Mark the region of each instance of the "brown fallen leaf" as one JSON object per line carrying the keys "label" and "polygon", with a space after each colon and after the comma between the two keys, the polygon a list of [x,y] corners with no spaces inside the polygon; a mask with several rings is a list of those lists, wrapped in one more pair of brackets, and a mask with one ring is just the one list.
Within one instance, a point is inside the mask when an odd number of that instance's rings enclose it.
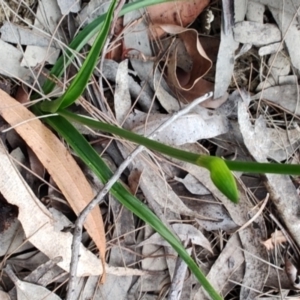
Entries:
{"label": "brown fallen leaf", "polygon": [[[193,22],[198,16],[209,4],[210,0],[187,0],[185,1],[172,1],[156,5],[150,6],[147,9],[148,15],[150,19],[152,24],[171,24],[180,26],[185,27]],[[162,35],[164,32],[158,28],[156,28],[156,32],[155,36],[156,38]]]}
{"label": "brown fallen leaf", "polygon": [[[76,214],[78,215],[94,197],[92,190],[89,184],[81,170],[71,155],[67,150],[62,143],[52,132],[25,107],[0,89],[0,114],[11,126],[15,126],[16,131],[34,152],[52,177]],[[101,213],[99,207],[97,207],[88,215],[85,225],[86,229],[98,248],[100,253],[100,257],[104,267],[105,265],[105,254],[106,246],[104,226]]]}

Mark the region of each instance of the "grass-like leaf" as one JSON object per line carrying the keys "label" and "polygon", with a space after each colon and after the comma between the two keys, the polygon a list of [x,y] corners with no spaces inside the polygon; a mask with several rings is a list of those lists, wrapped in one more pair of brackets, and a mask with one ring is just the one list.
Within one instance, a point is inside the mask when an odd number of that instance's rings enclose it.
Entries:
{"label": "grass-like leaf", "polygon": [[116,5],[116,0],[113,0],[106,14],[106,17],[95,41],[88,55],[79,71],[65,93],[59,98],[54,101],[49,101],[41,103],[41,109],[45,111],[54,113],[60,108],[64,108],[69,106],[75,102],[82,94],[86,87],[99,58],[100,53],[103,48],[110,30],[113,17],[114,9]]}

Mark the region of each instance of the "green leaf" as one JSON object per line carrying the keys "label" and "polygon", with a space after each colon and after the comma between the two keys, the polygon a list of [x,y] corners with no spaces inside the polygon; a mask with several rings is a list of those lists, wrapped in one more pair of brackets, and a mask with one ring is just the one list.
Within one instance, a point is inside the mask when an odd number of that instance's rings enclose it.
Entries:
{"label": "green leaf", "polygon": [[114,11],[116,4],[116,0],[113,0],[107,12],[105,20],[91,49],[88,55],[75,78],[74,78],[72,82],[65,93],[59,98],[54,101],[44,101],[41,105],[41,109],[46,112],[54,113],[60,108],[66,108],[72,104],[81,96],[85,89],[96,65],[100,54],[104,46],[111,27]]}

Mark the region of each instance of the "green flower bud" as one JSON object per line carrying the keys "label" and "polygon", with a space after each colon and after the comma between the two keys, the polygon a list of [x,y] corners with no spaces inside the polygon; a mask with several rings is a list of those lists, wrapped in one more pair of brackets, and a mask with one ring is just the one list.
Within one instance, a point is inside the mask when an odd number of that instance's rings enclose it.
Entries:
{"label": "green flower bud", "polygon": [[201,156],[198,160],[199,165],[206,168],[210,171],[210,175],[211,179],[217,188],[229,199],[234,203],[238,203],[239,197],[236,182],[234,177],[232,173],[229,169],[226,164],[222,159],[218,157],[206,156]]}

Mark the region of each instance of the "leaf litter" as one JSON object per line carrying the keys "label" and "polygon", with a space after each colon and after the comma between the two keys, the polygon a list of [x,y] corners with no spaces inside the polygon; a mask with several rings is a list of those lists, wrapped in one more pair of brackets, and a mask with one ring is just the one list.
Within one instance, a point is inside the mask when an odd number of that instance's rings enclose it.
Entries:
{"label": "leaf litter", "polygon": [[[299,163],[299,88],[297,84],[299,63],[298,17],[299,1],[287,1],[283,7],[281,1],[256,0],[235,2],[233,14],[235,22],[230,22],[230,11],[222,14],[221,0],[215,2],[191,0],[177,3],[172,2],[127,14],[120,21],[123,27],[117,31],[106,56],[115,58],[103,60],[103,69],[95,69],[94,76],[104,78],[101,98],[115,116],[106,115],[95,107],[91,107],[92,114],[146,136],[187,103],[208,91],[214,90],[214,98],[176,121],[155,138],[164,143],[198,153],[220,154],[233,159]],[[284,299],[290,295],[299,296],[297,281],[299,258],[299,178],[269,174],[256,178],[260,184],[264,182],[263,198],[250,183],[251,175],[235,173],[241,197],[238,205],[232,204],[214,187],[206,170],[144,150],[121,176],[121,180],[165,222],[176,233],[198,262],[215,288],[226,298],[253,299],[264,294]],[[71,251],[72,225],[75,219],[72,208],[77,215],[101,187],[91,190],[95,179],[84,169],[77,168],[78,161],[62,170],[58,167],[62,162],[54,163],[58,150],[52,151],[52,142],[46,140],[44,147],[51,149],[50,154],[39,153],[46,128],[34,135],[34,126],[21,132],[22,125],[14,129],[32,149],[27,148],[22,141],[11,142],[8,133],[2,133],[2,139],[8,148],[2,145],[0,163],[3,167],[0,208],[17,207],[18,215],[0,214],[6,225],[1,230],[2,281],[1,286],[1,298],[22,299],[21,294],[33,299],[33,295],[39,293],[54,299],[64,299]],[[101,299],[139,299],[142,294],[147,299],[167,298],[172,299],[208,299],[203,289],[198,286],[174,252],[160,237],[108,195],[89,222],[81,251],[79,276],[88,276],[87,280],[79,279],[76,293],[78,297]],[[70,33],[67,26],[61,26],[72,13],[77,12],[76,26],[84,26],[107,9],[107,2],[87,1],[84,6],[77,1],[21,1],[18,10],[12,11],[13,5],[7,1],[2,2],[1,21],[0,73],[15,87],[9,91],[14,97],[16,86],[22,84],[34,90],[41,84],[35,65],[45,74],[67,42],[66,38]],[[132,144],[96,132],[96,136],[86,131],[88,136],[99,153],[105,153],[112,165],[117,164],[135,148]],[[21,105],[1,90],[1,116],[12,126],[29,119],[29,115],[26,111],[17,118],[13,117]],[[103,259],[106,245],[107,281],[103,284],[98,284],[103,267],[97,255],[99,249]],[[32,280],[40,265],[54,272],[44,280]],[[216,39],[218,46],[217,55],[213,57],[213,45],[196,36],[208,28],[207,38]],[[201,28],[198,15],[207,13],[208,4],[213,17]],[[84,96],[88,101],[94,101],[98,82],[95,78],[92,87]],[[11,157],[18,152],[24,167],[15,168]],[[65,204],[53,207],[53,201],[44,201],[47,194]],[[259,206],[268,192],[271,196],[262,211]],[[39,179],[33,179],[25,167],[39,174]],[[67,180],[67,172],[76,174],[73,182]],[[190,14],[184,13],[195,6],[200,10]],[[18,292],[12,292],[13,286],[6,273],[12,278]],[[55,185],[55,193],[46,185],[47,181]],[[37,156],[43,166],[34,162],[33,154]],[[31,251],[31,257],[25,256],[21,251]],[[61,153],[67,153],[65,146],[61,143]],[[117,46],[121,51],[108,53]],[[72,66],[65,79],[72,75]],[[76,109],[86,114],[82,107]]]}

